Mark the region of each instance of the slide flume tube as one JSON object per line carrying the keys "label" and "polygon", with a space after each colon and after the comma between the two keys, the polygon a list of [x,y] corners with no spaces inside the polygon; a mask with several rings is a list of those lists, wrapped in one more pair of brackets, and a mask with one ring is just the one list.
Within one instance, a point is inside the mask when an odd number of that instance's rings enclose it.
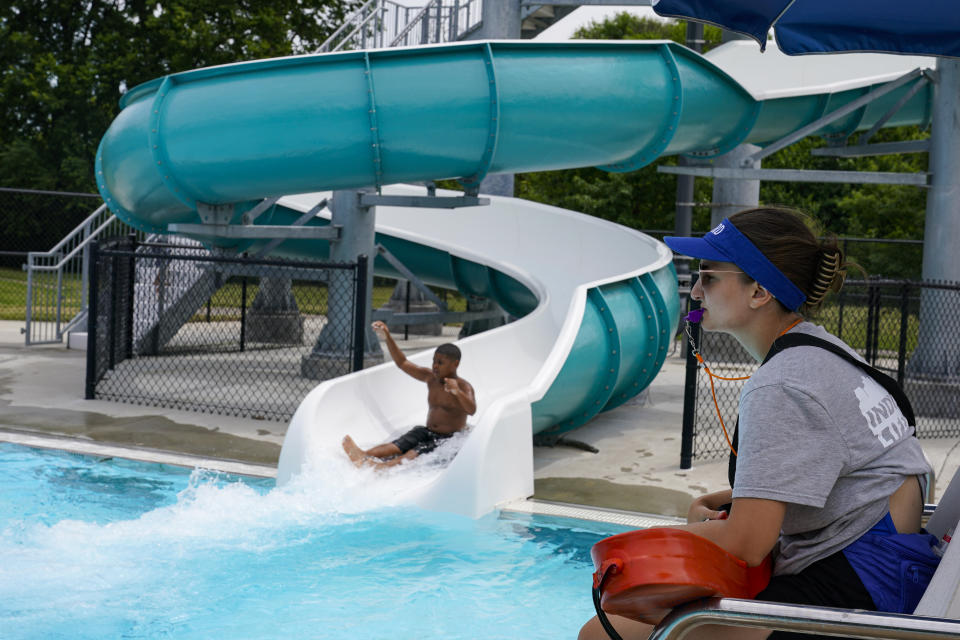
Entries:
{"label": "slide flume tube", "polygon": [[[538,171],[593,165],[612,171],[634,171],[662,155],[690,152],[719,156],[742,143],[771,141],[862,95],[870,87],[759,101],[709,60],[676,43],[639,41],[554,43],[497,41],[303,56],[233,64],[175,74],[137,86],[123,97],[121,111],[101,141],[96,160],[97,186],[113,212],[133,227],[162,233],[170,223],[198,223],[197,203],[235,206],[237,218],[251,202],[270,196],[445,178],[459,178],[473,186],[489,173]],[[823,129],[826,136],[871,127],[910,89],[906,85]],[[922,123],[929,119],[930,86],[910,98],[885,126]]]}

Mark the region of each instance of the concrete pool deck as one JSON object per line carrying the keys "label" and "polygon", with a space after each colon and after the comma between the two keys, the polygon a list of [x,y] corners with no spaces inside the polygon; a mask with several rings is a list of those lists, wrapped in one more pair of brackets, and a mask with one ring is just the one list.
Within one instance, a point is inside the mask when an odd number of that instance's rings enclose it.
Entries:
{"label": "concrete pool deck", "polygon": [[[25,347],[19,321],[0,321],[0,441],[189,466],[199,466],[252,475],[273,476],[287,424],[283,423],[84,399],[85,352],[54,344]],[[684,370],[683,358],[676,354],[670,356],[646,393],[624,405],[601,415],[569,436],[598,448],[598,454],[567,446],[534,448],[535,499],[616,511],[683,517],[692,497],[726,487],[726,461],[694,462],[692,469],[680,470],[680,439]],[[960,464],[960,438],[923,439],[921,443],[937,475],[939,496]],[[434,347],[450,336],[400,341],[401,346],[407,353]]]}

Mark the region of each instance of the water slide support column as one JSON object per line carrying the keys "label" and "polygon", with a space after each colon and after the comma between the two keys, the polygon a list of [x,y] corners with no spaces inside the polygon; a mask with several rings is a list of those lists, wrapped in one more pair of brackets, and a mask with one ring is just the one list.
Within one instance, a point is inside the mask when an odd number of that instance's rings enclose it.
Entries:
{"label": "water slide support column", "polygon": [[[679,174],[677,180],[675,226],[674,235],[683,237],[692,235],[692,224],[693,202],[695,195],[695,176]],[[686,45],[699,53],[703,50],[704,27],[703,23],[688,21],[686,27]],[[684,261],[676,265],[678,274],[689,274],[689,264]],[[678,165],[685,166],[692,164],[691,158],[682,155],[677,158]]]}
{"label": "water slide support column", "polygon": [[[323,379],[330,376],[328,372],[338,366],[347,368],[334,375],[346,374],[352,361],[351,345],[344,338],[347,330],[353,326],[354,300],[344,292],[353,291],[353,273],[343,270],[332,270],[328,286],[331,292],[328,298],[327,323],[318,337],[311,354],[301,359],[301,376],[312,379]],[[334,190],[331,202],[332,215],[331,224],[341,228],[339,239],[330,241],[330,259],[335,262],[355,262],[358,256],[367,255],[372,261],[375,256],[375,207],[362,206],[360,200],[365,190]],[[364,367],[383,362],[383,354],[377,337],[371,327],[373,279],[373,269],[369,268],[367,275],[367,295],[363,305],[365,333],[364,342]]]}
{"label": "water slide support column", "polygon": [[[760,180],[715,179],[713,183],[711,218],[711,229],[725,218],[743,209],[758,206],[759,200]],[[723,155],[716,158],[712,163],[714,167],[735,169],[748,168],[760,168],[760,161],[747,168],[741,163],[744,159],[760,150],[756,145],[743,144]],[[726,43],[730,41],[746,39],[746,36],[734,32],[722,30],[722,42]]]}
{"label": "water slide support column", "polygon": [[[687,237],[692,235],[693,204],[695,196],[695,176],[679,174],[677,178],[675,223],[674,235],[680,237]],[[686,27],[686,43],[688,47],[698,52],[702,52],[703,47],[704,27],[703,23],[688,21]],[[686,259],[674,264],[679,278],[690,274],[690,263]],[[681,314],[686,313],[688,293],[681,289]],[[678,165],[683,166],[693,164],[692,160],[686,156],[682,155],[677,158]],[[681,349],[685,356],[687,348],[687,341],[681,341]]]}
{"label": "water slide support column", "polygon": [[[956,252],[956,242],[960,235],[960,218],[957,204],[960,200],[960,60],[939,58],[937,62],[937,75],[933,110],[929,157],[929,171],[932,175],[926,205],[922,275],[923,281],[936,280],[960,281],[960,252]],[[955,296],[955,292],[927,289],[922,291],[918,344],[909,364],[911,371],[942,375],[956,375],[960,370],[960,354],[946,352],[940,342],[940,336],[953,331],[957,320],[948,311],[955,301],[947,297]]]}
{"label": "water slide support column", "polygon": [[[725,218],[747,208],[756,207],[759,202],[760,180],[714,179],[712,195],[711,228],[715,227]],[[725,154],[716,158],[713,164],[715,167],[736,169],[747,168],[760,168],[760,162],[758,161],[745,168],[741,161],[761,149],[753,144],[742,144]],[[710,334],[708,348],[720,349],[729,354],[737,354],[731,356],[733,362],[752,362],[752,358],[734,337],[726,333]]]}
{"label": "water slide support column", "polygon": [[247,314],[247,339],[253,342],[262,342],[274,344],[301,344],[303,334],[303,319],[292,291],[292,282],[290,278],[261,277],[257,294]]}
{"label": "water slide support column", "polygon": [[[719,179],[714,179],[712,195],[711,228],[716,226],[724,219],[744,209],[758,206],[759,200],[760,181],[745,179]],[[760,150],[759,146],[748,144],[742,144],[725,154],[716,158],[713,163],[713,167],[734,169],[749,168],[760,169],[760,161],[754,162],[750,167],[745,167],[741,164],[743,160]]]}

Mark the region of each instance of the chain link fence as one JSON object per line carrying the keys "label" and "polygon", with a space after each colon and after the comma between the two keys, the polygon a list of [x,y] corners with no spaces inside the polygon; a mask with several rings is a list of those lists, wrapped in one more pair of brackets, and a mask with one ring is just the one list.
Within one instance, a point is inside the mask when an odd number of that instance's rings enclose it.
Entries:
{"label": "chain link fence", "polygon": [[[917,435],[921,438],[960,437],[960,337],[960,317],[960,284],[953,283],[871,279],[847,282],[839,294],[830,299],[814,322],[845,341],[870,364],[898,381],[911,402],[917,418]],[[731,439],[737,418],[739,395],[745,381],[715,381],[716,401],[715,407],[709,377],[687,351],[688,380],[693,380],[685,401],[685,450],[698,460],[715,460],[728,457],[729,449],[718,415],[718,410]],[[728,334],[701,332],[698,323],[691,332],[703,357],[715,375],[731,378],[751,375],[759,364]],[[681,466],[690,460],[681,459]]]}
{"label": "chain link fence", "polygon": [[364,313],[367,265],[364,256],[356,263],[327,263],[214,256],[201,247],[172,244],[137,244],[133,238],[92,250],[90,321],[88,328],[86,397],[138,404],[281,421],[289,420],[305,395],[321,381],[364,367]]}

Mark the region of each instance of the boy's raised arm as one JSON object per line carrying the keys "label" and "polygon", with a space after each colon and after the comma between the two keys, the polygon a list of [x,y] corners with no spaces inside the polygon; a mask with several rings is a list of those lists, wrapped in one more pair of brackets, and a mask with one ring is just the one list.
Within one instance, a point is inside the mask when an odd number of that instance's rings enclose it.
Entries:
{"label": "boy's raised arm", "polygon": [[390,355],[397,366],[407,374],[421,381],[427,381],[432,375],[432,371],[427,368],[418,366],[408,360],[405,355],[393,339],[386,324],[380,321],[377,321],[372,324],[372,328],[385,339]]}

